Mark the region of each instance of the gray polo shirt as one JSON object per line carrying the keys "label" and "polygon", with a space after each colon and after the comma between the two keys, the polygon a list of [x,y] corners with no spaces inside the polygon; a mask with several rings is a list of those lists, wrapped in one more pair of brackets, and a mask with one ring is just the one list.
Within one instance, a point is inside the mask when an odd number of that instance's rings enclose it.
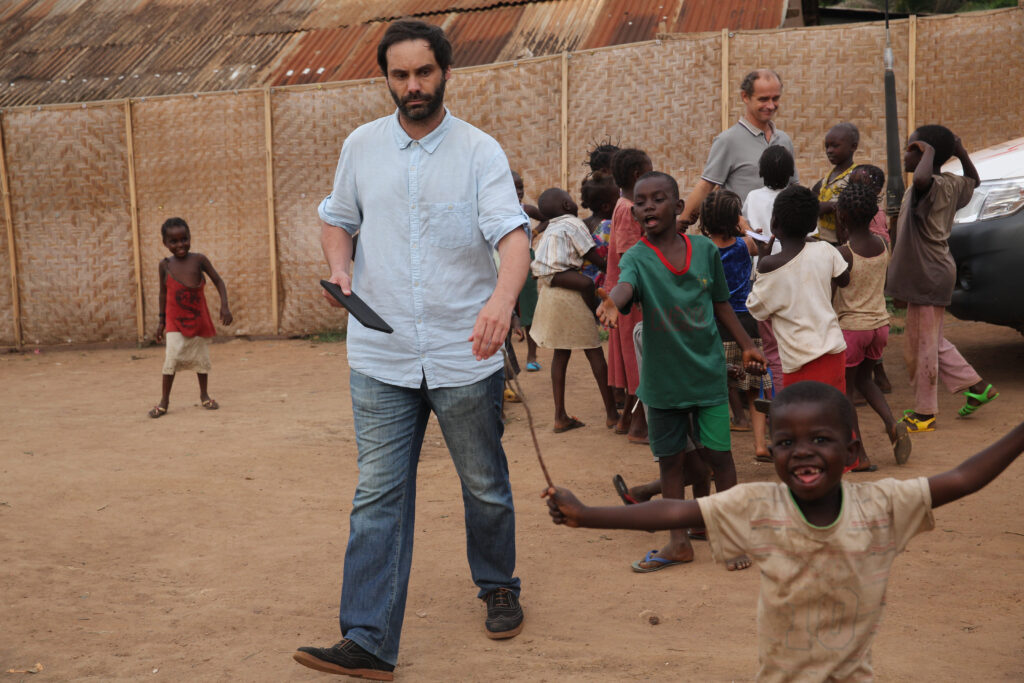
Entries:
{"label": "gray polo shirt", "polygon": [[[759,174],[759,160],[764,150],[771,145],[782,145],[795,156],[792,142],[788,135],[775,127],[774,122],[768,122],[773,132],[770,141],[766,141],[764,132],[742,118],[735,124],[714,138],[701,178],[736,193],[743,201],[751,190],[762,188],[764,184]],[[798,182],[798,175],[795,171],[791,182]]]}

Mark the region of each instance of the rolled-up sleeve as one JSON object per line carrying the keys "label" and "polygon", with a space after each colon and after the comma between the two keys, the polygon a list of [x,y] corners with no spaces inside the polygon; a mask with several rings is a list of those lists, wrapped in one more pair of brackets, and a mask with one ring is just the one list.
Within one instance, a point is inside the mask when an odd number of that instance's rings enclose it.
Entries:
{"label": "rolled-up sleeve", "polygon": [[507,158],[502,149],[498,148],[489,162],[479,169],[477,194],[478,220],[479,229],[489,244],[495,248],[503,237],[517,228],[529,229],[529,219],[519,203]]}
{"label": "rolled-up sleeve", "polygon": [[319,217],[327,224],[345,229],[350,234],[355,234],[359,229],[362,222],[362,211],[359,205],[355,170],[357,166],[355,158],[358,154],[358,141],[350,137],[343,145],[335,175],[332,191],[318,206]]}
{"label": "rolled-up sleeve", "polygon": [[731,151],[728,142],[728,138],[723,134],[719,134],[713,141],[702,173],[701,178],[716,185],[723,185],[728,178],[731,170],[731,163],[730,159]]}

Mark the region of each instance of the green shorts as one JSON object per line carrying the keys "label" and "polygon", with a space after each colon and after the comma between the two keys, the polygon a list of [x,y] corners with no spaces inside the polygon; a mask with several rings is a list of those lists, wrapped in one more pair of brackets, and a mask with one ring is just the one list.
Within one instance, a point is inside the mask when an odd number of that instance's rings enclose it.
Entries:
{"label": "green shorts", "polygon": [[653,407],[647,407],[648,431],[650,445],[653,455],[657,458],[672,456],[702,447],[719,451],[727,451],[731,450],[729,406],[727,402],[713,406],[703,407],[696,406],[684,409],[661,409]]}

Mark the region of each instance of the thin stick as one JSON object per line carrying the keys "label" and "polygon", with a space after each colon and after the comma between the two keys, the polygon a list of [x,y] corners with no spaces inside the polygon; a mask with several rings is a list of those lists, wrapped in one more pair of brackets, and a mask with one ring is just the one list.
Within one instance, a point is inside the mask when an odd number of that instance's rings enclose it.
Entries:
{"label": "thin stick", "polygon": [[541,452],[530,410],[527,401],[516,376],[512,369],[510,358],[506,349],[502,348],[504,358],[506,373],[512,376],[512,382],[526,412],[527,420],[533,443],[540,467],[547,483],[549,488],[555,488],[544,461]]}

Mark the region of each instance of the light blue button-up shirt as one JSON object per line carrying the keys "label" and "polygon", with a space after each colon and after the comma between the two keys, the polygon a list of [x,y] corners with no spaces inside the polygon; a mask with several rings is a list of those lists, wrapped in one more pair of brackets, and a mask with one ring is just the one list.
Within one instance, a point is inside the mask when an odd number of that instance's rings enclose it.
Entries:
{"label": "light blue button-up shirt", "polygon": [[331,193],[318,206],[322,221],[359,235],[353,274],[353,290],[395,330],[391,335],[366,328],[350,315],[347,336],[349,367],[387,384],[416,388],[425,380],[429,388],[464,386],[486,378],[504,365],[501,353],[479,362],[474,357],[469,339],[478,314],[495,289],[497,280],[492,251],[506,234],[530,224],[519,203],[505,153],[493,138],[447,112],[439,127],[417,141],[405,134],[396,113],[360,126],[344,142]]}

